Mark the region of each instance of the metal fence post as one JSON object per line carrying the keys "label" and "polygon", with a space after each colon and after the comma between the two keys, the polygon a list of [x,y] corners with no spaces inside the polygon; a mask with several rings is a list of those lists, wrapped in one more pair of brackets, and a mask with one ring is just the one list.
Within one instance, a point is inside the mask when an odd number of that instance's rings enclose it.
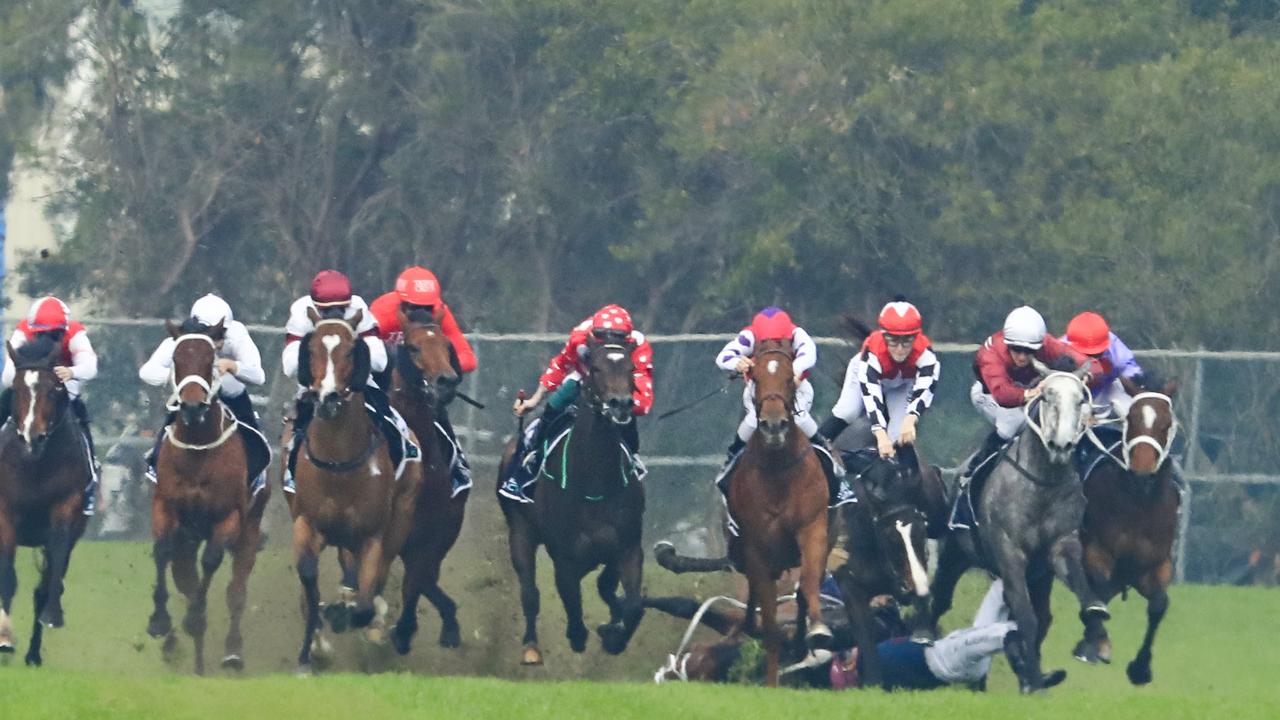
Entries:
{"label": "metal fence post", "polygon": [[1189,428],[1187,442],[1186,460],[1183,466],[1183,472],[1187,477],[1180,505],[1179,529],[1176,542],[1175,571],[1174,583],[1182,583],[1185,579],[1185,569],[1193,494],[1193,484],[1189,477],[1194,474],[1197,464],[1196,460],[1199,447],[1200,418],[1203,389],[1203,359],[1196,359],[1192,393]]}

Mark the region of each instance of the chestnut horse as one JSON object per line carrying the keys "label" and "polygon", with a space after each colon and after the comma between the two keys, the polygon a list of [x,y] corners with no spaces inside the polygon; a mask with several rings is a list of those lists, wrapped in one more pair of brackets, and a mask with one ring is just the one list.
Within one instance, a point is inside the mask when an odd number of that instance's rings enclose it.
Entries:
{"label": "chestnut horse", "polygon": [[[204,673],[204,636],[207,625],[207,594],[212,578],[229,549],[232,555],[232,578],[225,593],[230,616],[222,668],[243,670],[241,620],[246,604],[248,578],[255,564],[263,513],[270,493],[266,486],[253,495],[248,484],[263,468],[250,466],[249,450],[232,413],[219,400],[220,377],[215,365],[217,346],[225,331],[222,323],[207,329],[190,319],[180,328],[166,321],[166,330],[175,341],[170,381],[172,392],[167,408],[177,414],[161,443],[156,461],[156,485],[152,500],[152,529],[156,575],[153,612],[146,629],[152,637],[167,637],[173,630],[167,607],[166,567],[171,563],[174,583],[187,598],[187,611],[182,626],[194,641],[194,671]],[[203,550],[198,571],[195,558],[202,542]]]}
{"label": "chestnut horse", "polygon": [[314,309],[307,310],[315,330],[299,342],[299,379],[316,404],[314,416],[300,441],[294,476],[296,489],[292,503],[294,561],[304,591],[305,635],[299,658],[299,672],[310,672],[313,640],[320,627],[319,557],[327,544],[352,553],[357,567],[356,599],[350,622],[356,628],[369,626],[375,616],[374,599],[382,591],[391,562],[400,551],[409,533],[421,480],[420,463],[408,463],[398,481],[383,434],[366,409],[363,394],[370,377],[369,348],[356,332],[362,314],[350,319],[320,319]]}
{"label": "chestnut horse", "polygon": [[793,369],[793,350],[790,340],[760,342],[755,353],[755,365],[751,371],[758,425],[729,480],[728,509],[740,529],[737,536],[730,534],[729,556],[735,567],[744,572],[748,581],[747,631],[754,627],[756,606],[760,608],[767,659],[766,683],[777,687],[782,639],[776,616],[777,580],[785,570],[800,566],[800,601],[808,628],[806,640],[812,648],[829,646],[832,634],[821,618],[818,596],[828,553],[828,485],[824,472],[808,438],[794,424],[796,381]]}
{"label": "chestnut horse", "polygon": [[[1120,456],[1104,457],[1084,481],[1084,493],[1088,501],[1081,534],[1085,570],[1091,585],[1104,602],[1131,587],[1147,599],[1147,628],[1141,648],[1126,669],[1129,680],[1136,685],[1150,683],[1153,638],[1169,604],[1167,588],[1172,578],[1172,546],[1178,523],[1179,493],[1168,452],[1178,430],[1171,399],[1174,387],[1171,383],[1160,392],[1138,392],[1124,420]],[[1112,646],[1101,620],[1092,619],[1086,623],[1085,634],[1074,652],[1083,660],[1110,662]]]}
{"label": "chestnut horse", "polygon": [[[597,591],[610,609],[610,621],[597,627],[603,649],[613,655],[624,651],[644,614],[641,592],[643,553],[640,543],[645,499],[642,486],[622,445],[627,426],[637,421],[633,415],[634,371],[631,345],[603,342],[592,337],[587,342],[587,374],[582,380],[580,406],[572,426],[547,453],[531,505],[498,495],[508,525],[510,556],[521,587],[521,602],[526,624],[522,665],[542,664],[536,626],[540,603],[536,579],[536,552],[539,545],[545,545],[554,565],[556,586],[567,614],[567,637],[573,652],[584,652],[589,632],[583,621],[581,583],[584,576],[599,565],[605,565],[597,580]],[[507,448],[499,471],[499,487],[515,446],[514,440]],[[615,595],[620,581],[625,597]]]}
{"label": "chestnut horse", "polygon": [[58,628],[65,624],[61,602],[71,551],[87,525],[86,501],[93,475],[86,440],[69,408],[70,400],[66,388],[52,370],[61,359],[61,345],[40,337],[16,350],[6,343],[7,353],[16,370],[13,388],[12,414],[0,429],[0,653],[14,653],[10,616],[11,601],[17,589],[15,563],[17,546],[43,547],[42,576],[34,592],[35,617],[29,649],[25,657],[26,665],[41,666],[42,627]]}
{"label": "chestnut horse", "polygon": [[389,399],[422,444],[422,485],[417,500],[412,530],[400,553],[406,571],[402,587],[403,609],[392,635],[392,641],[399,654],[409,653],[411,640],[417,629],[417,602],[424,595],[436,608],[443,620],[438,644],[451,648],[459,646],[461,639],[456,603],[439,586],[441,564],[460,533],[470,488],[464,488],[454,494],[450,468],[451,448],[442,428],[437,424],[461,379],[454,366],[453,347],[437,322],[427,311],[415,310],[407,316],[401,311],[399,317],[403,335],[402,343],[393,348],[395,360],[389,391]]}

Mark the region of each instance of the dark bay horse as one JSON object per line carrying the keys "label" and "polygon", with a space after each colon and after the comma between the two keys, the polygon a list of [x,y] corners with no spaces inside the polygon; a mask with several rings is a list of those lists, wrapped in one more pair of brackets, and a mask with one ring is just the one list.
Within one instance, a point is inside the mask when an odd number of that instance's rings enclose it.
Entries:
{"label": "dark bay horse", "polygon": [[294,476],[296,487],[292,504],[294,563],[304,590],[305,636],[299,659],[300,672],[310,672],[313,639],[320,626],[319,556],[328,544],[352,553],[358,570],[355,606],[350,615],[351,626],[366,627],[375,619],[374,599],[382,591],[392,559],[399,553],[409,533],[422,477],[419,463],[408,463],[397,481],[384,436],[366,410],[363,395],[370,376],[369,348],[356,332],[361,314],[350,320],[320,319],[313,309],[308,312],[316,330],[300,341],[299,380],[313,397],[315,413],[300,443]]}
{"label": "dark bay horse", "polygon": [[[167,333],[176,341],[173,353],[169,409],[178,415],[169,427],[156,459],[156,485],[152,500],[152,529],[155,567],[154,610],[147,627],[153,637],[171,636],[172,623],[167,607],[166,569],[171,562],[174,582],[188,601],[183,626],[194,642],[194,670],[199,675],[204,673],[204,636],[207,625],[207,595],[212,578],[229,550],[232,556],[232,577],[225,595],[231,619],[221,666],[237,670],[243,669],[241,620],[246,604],[248,578],[254,566],[261,533],[260,525],[270,492],[266,487],[251,495],[249,482],[262,468],[250,468],[248,448],[233,414],[218,399],[220,380],[215,366],[217,347],[225,332],[222,322],[209,330],[189,319],[181,328],[166,322]],[[205,546],[197,569],[197,554],[202,542]]]}
{"label": "dark bay horse", "polygon": [[25,663],[34,667],[42,664],[41,650],[43,626],[58,628],[65,624],[61,601],[65,576],[73,547],[86,528],[86,497],[93,474],[86,441],[69,409],[70,399],[66,388],[52,370],[61,358],[61,345],[41,337],[16,349],[6,343],[7,353],[15,368],[12,414],[0,429],[0,653],[14,653],[10,616],[11,602],[17,588],[16,551],[19,546],[43,548],[44,559],[41,578],[34,592],[35,619]]}
{"label": "dark bay horse", "polygon": [[[1167,588],[1172,578],[1172,546],[1177,528],[1180,497],[1168,451],[1178,430],[1170,396],[1175,388],[1170,384],[1161,392],[1138,392],[1124,420],[1119,457],[1104,457],[1084,481],[1084,493],[1088,501],[1081,534],[1084,551],[1084,566],[1092,586],[1104,602],[1131,587],[1147,599],[1147,627],[1141,648],[1126,669],[1129,680],[1136,685],[1150,683],[1153,639],[1169,604]],[[1085,635],[1075,649],[1076,656],[1086,661],[1111,661],[1112,644],[1100,619],[1086,622]]]}
{"label": "dark bay horse", "polygon": [[443,619],[439,642],[444,647],[458,647],[461,641],[456,604],[439,586],[441,564],[460,533],[470,489],[463,489],[454,494],[450,467],[451,449],[443,428],[437,425],[461,378],[454,367],[452,346],[436,320],[425,311],[415,310],[408,317],[401,310],[399,318],[404,337],[401,344],[392,348],[395,359],[389,390],[389,399],[421,443],[423,479],[410,534],[400,553],[406,571],[402,586],[403,609],[391,637],[397,652],[407,654],[417,627],[417,607],[419,596],[425,596],[435,607]]}
{"label": "dark bay horse", "polygon": [[977,533],[959,529],[944,539],[933,584],[933,605],[928,624],[935,627],[938,619],[950,608],[956,583],[967,568],[978,565],[996,573],[1004,581],[1005,597],[1020,632],[1024,661],[1019,684],[1025,694],[1047,687],[1040,660],[1040,648],[1051,621],[1049,602],[1054,575],[1063,580],[1080,601],[1081,622],[1109,619],[1106,607],[1090,587],[1083,568],[1079,533],[1086,502],[1071,457],[1089,422],[1090,396],[1082,378],[1088,373],[1085,365],[1074,373],[1052,372],[1038,364],[1042,376],[1040,400],[1026,409],[1027,427],[993,460],[994,466],[976,498]]}
{"label": "dark bay horse", "polygon": [[[498,496],[507,523],[511,561],[520,582],[522,607],[526,624],[522,665],[542,664],[536,625],[540,602],[536,581],[536,549],[545,544],[554,566],[556,586],[567,614],[567,638],[573,652],[584,652],[589,634],[583,620],[581,582],[587,573],[603,564],[596,590],[610,609],[610,621],[597,627],[603,649],[613,655],[624,651],[643,616],[641,589],[643,562],[641,538],[645,500],[643,487],[622,444],[626,427],[637,420],[633,414],[634,372],[631,344],[604,342],[592,337],[587,344],[587,373],[583,379],[579,408],[571,428],[549,451],[531,505]],[[514,451],[514,440],[507,448],[500,468],[506,468]],[[625,597],[616,596],[619,582]],[[498,485],[502,483],[504,471],[500,469]]]}

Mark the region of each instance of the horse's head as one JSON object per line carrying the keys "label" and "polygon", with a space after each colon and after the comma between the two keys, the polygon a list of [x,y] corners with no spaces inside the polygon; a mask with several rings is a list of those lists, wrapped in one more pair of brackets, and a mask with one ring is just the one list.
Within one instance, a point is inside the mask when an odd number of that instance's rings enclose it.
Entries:
{"label": "horse's head", "polygon": [[69,401],[67,388],[52,370],[61,360],[61,344],[38,335],[34,340],[16,349],[6,342],[7,352],[15,370],[13,389],[12,417],[18,434],[35,457],[41,455],[49,437],[65,417]]}
{"label": "horse's head", "polygon": [[912,596],[924,598],[931,594],[927,572],[928,554],[927,519],[916,503],[920,490],[920,474],[894,460],[882,459],[872,464],[860,477],[860,482],[867,496],[863,501],[874,519],[879,546],[883,551],[883,556],[896,582],[895,592],[898,600],[905,601]]}
{"label": "horse's head", "polygon": [[166,330],[175,341],[171,371],[172,395],[168,404],[168,410],[178,412],[184,426],[193,427],[203,423],[220,387],[220,375],[215,365],[217,351],[226,334],[223,320],[210,328],[194,318],[188,318],[180,327],[166,320]]}
{"label": "horse's head", "polygon": [[[1052,462],[1059,464],[1068,462],[1075,447],[1087,429],[1092,411],[1092,398],[1084,379],[1088,374],[1087,363],[1073,372],[1047,372],[1040,384],[1040,396],[1038,401],[1026,407],[1028,425],[1042,441]],[[1036,361],[1043,374],[1047,370]]]}
{"label": "horse's head", "polygon": [[757,419],[757,428],[766,446],[776,448],[785,445],[789,428],[792,424],[797,386],[793,368],[793,343],[789,340],[767,340],[759,342],[754,353],[755,363],[751,371],[751,378],[754,383],[754,401]]}
{"label": "horse's head", "polygon": [[461,378],[456,367],[455,357],[452,344],[433,315],[427,309],[413,308],[407,312],[402,308],[396,312],[404,335],[397,362],[400,374],[406,383],[422,392],[428,402],[434,405],[443,405],[452,400]]}
{"label": "horse's head", "polygon": [[358,311],[351,319],[329,318],[321,319],[313,308],[307,312],[315,327],[314,331],[301,341],[299,361],[299,380],[315,397],[318,404],[316,412],[322,418],[330,419],[335,418],[343,405],[355,393],[363,393],[370,378],[371,364],[368,346],[358,335],[356,330],[362,318],[362,312]]}
{"label": "horse's head", "polygon": [[1172,388],[1166,387],[1169,393],[1155,392],[1144,392],[1135,396],[1124,422],[1124,434],[1123,455],[1126,466],[1136,475],[1149,476],[1157,472],[1167,459],[1178,428],[1171,397]]}
{"label": "horse's head", "polygon": [[593,334],[588,337],[586,362],[587,374],[583,381],[584,396],[594,411],[607,417],[616,425],[625,425],[633,421],[635,383],[633,353],[636,345],[629,335],[618,333]]}

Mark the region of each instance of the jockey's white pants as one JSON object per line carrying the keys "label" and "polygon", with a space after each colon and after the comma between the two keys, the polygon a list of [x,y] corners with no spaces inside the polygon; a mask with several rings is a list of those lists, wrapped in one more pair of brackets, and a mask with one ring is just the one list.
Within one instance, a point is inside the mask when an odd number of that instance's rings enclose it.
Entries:
{"label": "jockey's white pants", "polygon": [[[832,415],[848,423],[848,427],[836,438],[835,447],[842,451],[853,451],[876,446],[871,420],[866,411],[860,385],[857,380],[857,369],[855,364],[862,362],[857,357],[850,362],[840,396],[832,410]],[[907,413],[907,408],[913,387],[908,383],[881,384],[888,416],[888,435],[895,443],[899,438],[901,425]]]}
{"label": "jockey's white pants", "polygon": [[[818,426],[810,413],[814,395],[814,391],[807,378],[796,387],[795,404],[793,420],[806,438],[810,438],[817,432]],[[748,381],[745,385],[743,395],[743,402],[746,413],[737,430],[738,437],[744,442],[748,441],[757,426],[757,420],[754,402],[755,385],[753,381]]]}
{"label": "jockey's white pants", "polygon": [[1118,378],[1093,393],[1093,406],[1098,407],[1111,407],[1110,416],[1122,418],[1126,416],[1134,400],[1124,388]]}
{"label": "jockey's white pants", "polygon": [[979,608],[973,626],[955,631],[941,639],[925,650],[925,660],[932,673],[941,680],[950,683],[969,683],[978,682],[988,674],[993,656],[1003,650],[1004,639],[1008,632],[1016,629],[1016,624],[1008,620],[1008,608],[1004,601],[1002,582],[997,579],[992,585]]}
{"label": "jockey's white pants", "polygon": [[1009,440],[1016,436],[1025,424],[1026,419],[1022,407],[1006,408],[999,405],[990,393],[985,392],[981,383],[975,381],[971,388],[971,401],[975,409],[989,422],[993,424],[1002,439]]}

